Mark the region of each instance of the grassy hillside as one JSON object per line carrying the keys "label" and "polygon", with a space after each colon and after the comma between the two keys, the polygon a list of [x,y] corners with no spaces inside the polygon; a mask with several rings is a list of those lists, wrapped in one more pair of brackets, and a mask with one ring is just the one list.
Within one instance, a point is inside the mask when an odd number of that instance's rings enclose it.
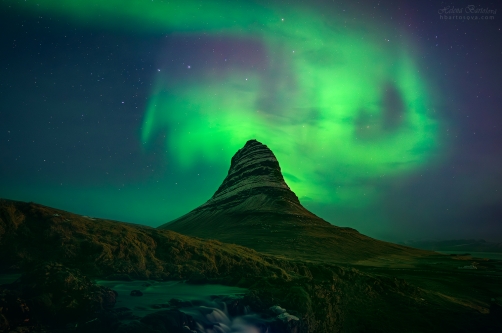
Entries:
{"label": "grassy hillside", "polygon": [[[342,266],[270,255],[240,246],[186,236],[170,231],[99,219],[93,219],[37,204],[0,200],[0,267],[3,271],[16,270],[28,272],[31,280],[36,280],[36,272],[45,272],[38,267],[45,262],[57,262],[71,270],[77,270],[93,278],[184,279],[198,283],[213,282],[250,288],[245,300],[257,312],[273,305],[282,305],[297,314],[307,325],[309,332],[473,332],[495,332],[502,327],[488,295],[502,296],[500,285],[485,283],[495,279],[489,277],[484,280],[486,288],[474,294],[464,292],[480,281],[478,277],[455,270],[457,288],[445,289],[442,284],[421,282],[434,280],[434,274],[425,274],[419,279],[410,273],[410,279],[402,279],[399,273],[381,268],[377,271],[357,269],[348,265]],[[452,260],[447,256],[441,256],[445,260]],[[49,267],[60,267],[50,263]]]}
{"label": "grassy hillside", "polygon": [[199,277],[210,278],[228,276],[281,276],[287,278],[287,273],[272,264],[255,251],[241,246],[226,244],[216,241],[197,239],[166,230],[161,231],[148,227],[82,216],[32,203],[26,203],[3,200],[0,203],[0,248],[3,255],[0,258],[0,266],[4,269],[26,269],[39,262],[49,260],[80,268],[88,274],[96,276],[119,275],[128,275],[132,278],[147,279],[195,279]]}

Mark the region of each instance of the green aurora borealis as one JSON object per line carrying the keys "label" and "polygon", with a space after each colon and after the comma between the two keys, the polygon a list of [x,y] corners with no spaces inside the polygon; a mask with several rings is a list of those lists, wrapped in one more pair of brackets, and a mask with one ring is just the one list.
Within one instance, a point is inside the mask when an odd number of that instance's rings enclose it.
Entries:
{"label": "green aurora borealis", "polygon": [[[219,79],[218,85],[212,85],[212,78],[198,78],[197,82],[178,82],[170,85],[169,80],[160,74],[149,102],[141,137],[145,143],[159,131],[167,129],[166,148],[175,154],[181,168],[190,168],[202,159],[211,163],[228,162],[233,154],[251,137],[267,144],[276,154],[282,166],[287,181],[301,199],[309,198],[317,202],[336,202],[370,200],[375,193],[367,186],[352,186],[342,189],[337,184],[351,183],[356,179],[390,176],[416,169],[429,162],[429,151],[434,149],[437,123],[428,116],[432,110],[427,92],[410,58],[403,54],[396,56],[367,45],[347,41],[345,45],[342,40],[340,44],[343,52],[337,52],[335,47],[296,44],[297,51],[288,60],[293,69],[293,87],[288,87],[288,81],[272,97],[261,89],[265,78],[258,73],[236,71]],[[281,102],[281,110],[268,112],[259,108],[259,102],[264,96]],[[320,54],[333,62],[331,66],[308,61],[312,53]],[[393,88],[402,99],[395,101],[389,95]],[[366,64],[363,76],[355,75],[362,64]],[[403,108],[395,115],[386,113],[390,109]],[[335,53],[341,60],[331,60],[328,55]],[[219,147],[228,147],[227,154],[223,156]],[[270,42],[269,54],[278,54],[272,50],[274,43]]]}
{"label": "green aurora borealis", "polygon": [[[87,214],[157,226],[186,212],[209,198],[224,178],[233,154],[250,139],[256,139],[269,146],[278,158],[286,181],[304,205],[334,224],[351,226],[371,235],[391,234],[394,226],[382,205],[385,195],[382,189],[397,187],[400,181],[442,163],[448,143],[442,133],[444,118],[438,116],[441,111],[441,93],[422,67],[420,48],[404,29],[398,34],[392,24],[378,19],[349,20],[341,9],[327,13],[316,6],[269,4],[258,2],[176,1],[172,2],[135,0],[121,1],[97,1],[42,0],[37,2],[7,1],[3,4],[28,17],[49,16],[76,29],[136,36],[159,40],[156,61],[150,75],[135,132],[129,134],[140,152],[134,157],[154,162],[155,174],[128,180],[126,175],[120,181],[120,194],[111,183],[90,182],[58,189],[45,179],[40,186],[21,185],[10,192],[14,198],[37,201],[44,197],[45,203]],[[171,64],[172,54],[190,54],[191,58],[177,67]],[[341,214],[334,218],[322,211],[323,207]],[[77,201],[87,201],[87,208],[77,205]],[[204,172],[205,178],[196,178]]]}
{"label": "green aurora borealis", "polygon": [[[267,76],[259,71],[234,69],[222,76],[203,75],[185,82],[173,82],[167,74],[159,73],[149,101],[141,133],[143,142],[147,143],[159,131],[169,129],[166,139],[166,149],[175,155],[180,168],[187,169],[202,161],[226,165],[235,151],[249,139],[254,138],[267,144],[276,154],[282,166],[287,182],[300,198],[325,203],[363,203],[379,195],[369,186],[340,186],[354,181],[388,176],[413,170],[429,162],[429,150],[434,149],[437,123],[429,116],[433,112],[428,91],[408,50],[390,48],[380,29],[369,26],[358,31],[337,29],[318,14],[305,9],[284,10],[234,7],[226,3],[197,3],[183,2],[176,5],[161,2],[131,1],[117,3],[113,1],[41,1],[41,8],[85,22],[97,12],[101,13],[96,23],[120,28],[128,20],[135,21],[146,30],[178,30],[193,34],[206,33],[245,39],[251,36],[263,43],[270,64],[286,61],[291,74],[282,79],[272,95],[262,89]],[[259,100],[270,98],[280,105],[280,110],[262,110]],[[225,154],[221,154],[221,147],[226,147]]]}
{"label": "green aurora borealis", "polygon": [[[287,63],[291,74],[282,72],[273,93],[264,90],[268,74],[258,70],[240,70],[236,68],[221,76],[207,75],[183,82],[172,82],[168,75],[159,74],[148,106],[141,137],[145,143],[158,131],[167,130],[166,148],[175,153],[181,168],[189,168],[202,160],[212,163],[228,162],[233,154],[251,137],[267,144],[277,155],[288,183],[302,201],[311,200],[315,202],[349,204],[374,200],[377,193],[369,186],[340,186],[361,179],[389,176],[416,169],[429,161],[428,151],[434,148],[437,124],[429,117],[432,110],[426,87],[406,50],[395,50],[386,47],[384,38],[350,31],[336,31],[312,13],[296,10],[284,15],[288,18],[283,20],[279,14],[264,18],[259,28],[246,28],[224,20],[213,22],[215,26],[221,25],[222,33],[245,38],[250,34],[256,34],[264,46],[268,61],[273,66],[282,61]],[[263,99],[273,101],[281,107],[263,109]],[[243,23],[253,21],[255,12],[244,17]],[[223,155],[220,147],[229,147]],[[389,109],[398,109],[391,115]],[[389,90],[397,92],[391,97]]]}

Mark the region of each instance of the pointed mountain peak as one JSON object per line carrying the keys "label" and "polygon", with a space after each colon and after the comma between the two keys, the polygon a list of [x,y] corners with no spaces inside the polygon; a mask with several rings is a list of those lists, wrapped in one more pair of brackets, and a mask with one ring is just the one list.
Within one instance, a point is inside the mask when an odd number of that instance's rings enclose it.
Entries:
{"label": "pointed mountain peak", "polygon": [[353,229],[334,226],[306,209],[300,203],[297,197],[290,189],[284,180],[279,163],[273,152],[265,145],[255,140],[250,140],[233,156],[227,176],[212,197],[205,203],[184,215],[158,228],[167,229],[191,236],[216,239],[249,247],[259,251],[282,256],[286,250],[291,258],[303,258],[309,260],[321,260],[327,262],[342,262],[363,260],[384,255],[409,253],[420,255],[419,251],[372,239],[359,233]]}
{"label": "pointed mountain peak", "polygon": [[255,140],[249,140],[233,157],[231,161],[231,165],[226,178],[215,193],[211,200],[218,200],[239,194],[239,196],[246,195],[253,195],[262,194],[283,197],[285,196],[299,204],[298,199],[285,182],[278,161],[272,151],[265,145]]}

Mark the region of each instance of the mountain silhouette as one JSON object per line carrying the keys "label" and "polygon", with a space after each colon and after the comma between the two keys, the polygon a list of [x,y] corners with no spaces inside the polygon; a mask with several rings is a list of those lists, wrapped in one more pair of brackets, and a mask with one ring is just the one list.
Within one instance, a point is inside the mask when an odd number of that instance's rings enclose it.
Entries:
{"label": "mountain silhouette", "polygon": [[335,226],[314,214],[302,206],[298,198],[285,182],[278,161],[272,151],[265,145],[255,140],[250,140],[233,156],[228,174],[214,195],[205,203],[186,214],[159,227],[159,229],[167,229],[191,236],[214,239],[237,244],[252,248],[258,251],[286,257],[314,261],[371,263],[382,258],[392,256],[395,264],[412,256],[428,255],[430,252],[377,240],[361,234],[356,229]]}

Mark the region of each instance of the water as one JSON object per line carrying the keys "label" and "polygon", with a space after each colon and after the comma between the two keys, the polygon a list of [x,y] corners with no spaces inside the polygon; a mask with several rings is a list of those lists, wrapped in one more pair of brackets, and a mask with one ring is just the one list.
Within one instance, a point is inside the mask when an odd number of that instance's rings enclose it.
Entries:
{"label": "water", "polygon": [[21,277],[21,274],[0,274],[0,285],[5,284],[9,284],[15,282],[17,279]]}
{"label": "water", "polygon": [[498,260],[502,260],[502,253],[486,252],[479,252],[459,251],[436,251],[436,252],[444,254],[463,254],[468,253],[473,257],[484,258]]}
{"label": "water", "polygon": [[[131,309],[133,315],[141,317],[168,307],[170,299],[177,299],[183,302],[178,309],[191,316],[196,322],[195,330],[199,333],[229,333],[233,332],[246,333],[258,333],[265,332],[274,333],[271,324],[278,320],[270,317],[266,319],[258,314],[250,312],[249,307],[241,305],[231,311],[228,307],[232,303],[225,303],[229,300],[234,300],[243,296],[247,289],[218,285],[192,285],[177,281],[100,281],[96,284],[108,287],[118,292],[116,307],[126,307]],[[131,290],[138,290],[142,292],[143,296],[130,296]]]}
{"label": "water", "polygon": [[[142,317],[147,314],[160,310],[151,306],[166,304],[172,299],[179,299],[183,301],[202,301],[211,302],[211,296],[217,295],[220,296],[235,296],[242,295],[248,290],[243,288],[207,284],[203,285],[193,285],[178,281],[111,281],[97,280],[96,284],[108,287],[118,292],[117,302],[115,307],[126,307],[131,309],[134,315]],[[143,296],[130,296],[131,290],[138,290],[142,292]]]}
{"label": "water", "polygon": [[[196,285],[187,284],[180,281],[113,281],[97,280],[96,284],[110,288],[118,293],[115,308],[125,307],[131,310],[132,316],[121,320],[123,324],[155,312],[171,308],[169,300],[176,299],[182,302],[177,308],[181,311],[191,316],[196,322],[195,330],[199,333],[229,333],[233,332],[246,333],[259,333],[264,332],[275,333],[271,326],[275,319],[270,317],[266,319],[258,314],[252,313],[248,307],[234,301],[242,297],[246,293],[247,289],[214,284]],[[0,285],[14,282],[22,275],[18,274],[1,274],[0,279]],[[138,290],[142,292],[143,296],[130,296],[131,290]],[[235,308],[229,304],[240,304]],[[232,307],[232,311],[227,307]]]}

